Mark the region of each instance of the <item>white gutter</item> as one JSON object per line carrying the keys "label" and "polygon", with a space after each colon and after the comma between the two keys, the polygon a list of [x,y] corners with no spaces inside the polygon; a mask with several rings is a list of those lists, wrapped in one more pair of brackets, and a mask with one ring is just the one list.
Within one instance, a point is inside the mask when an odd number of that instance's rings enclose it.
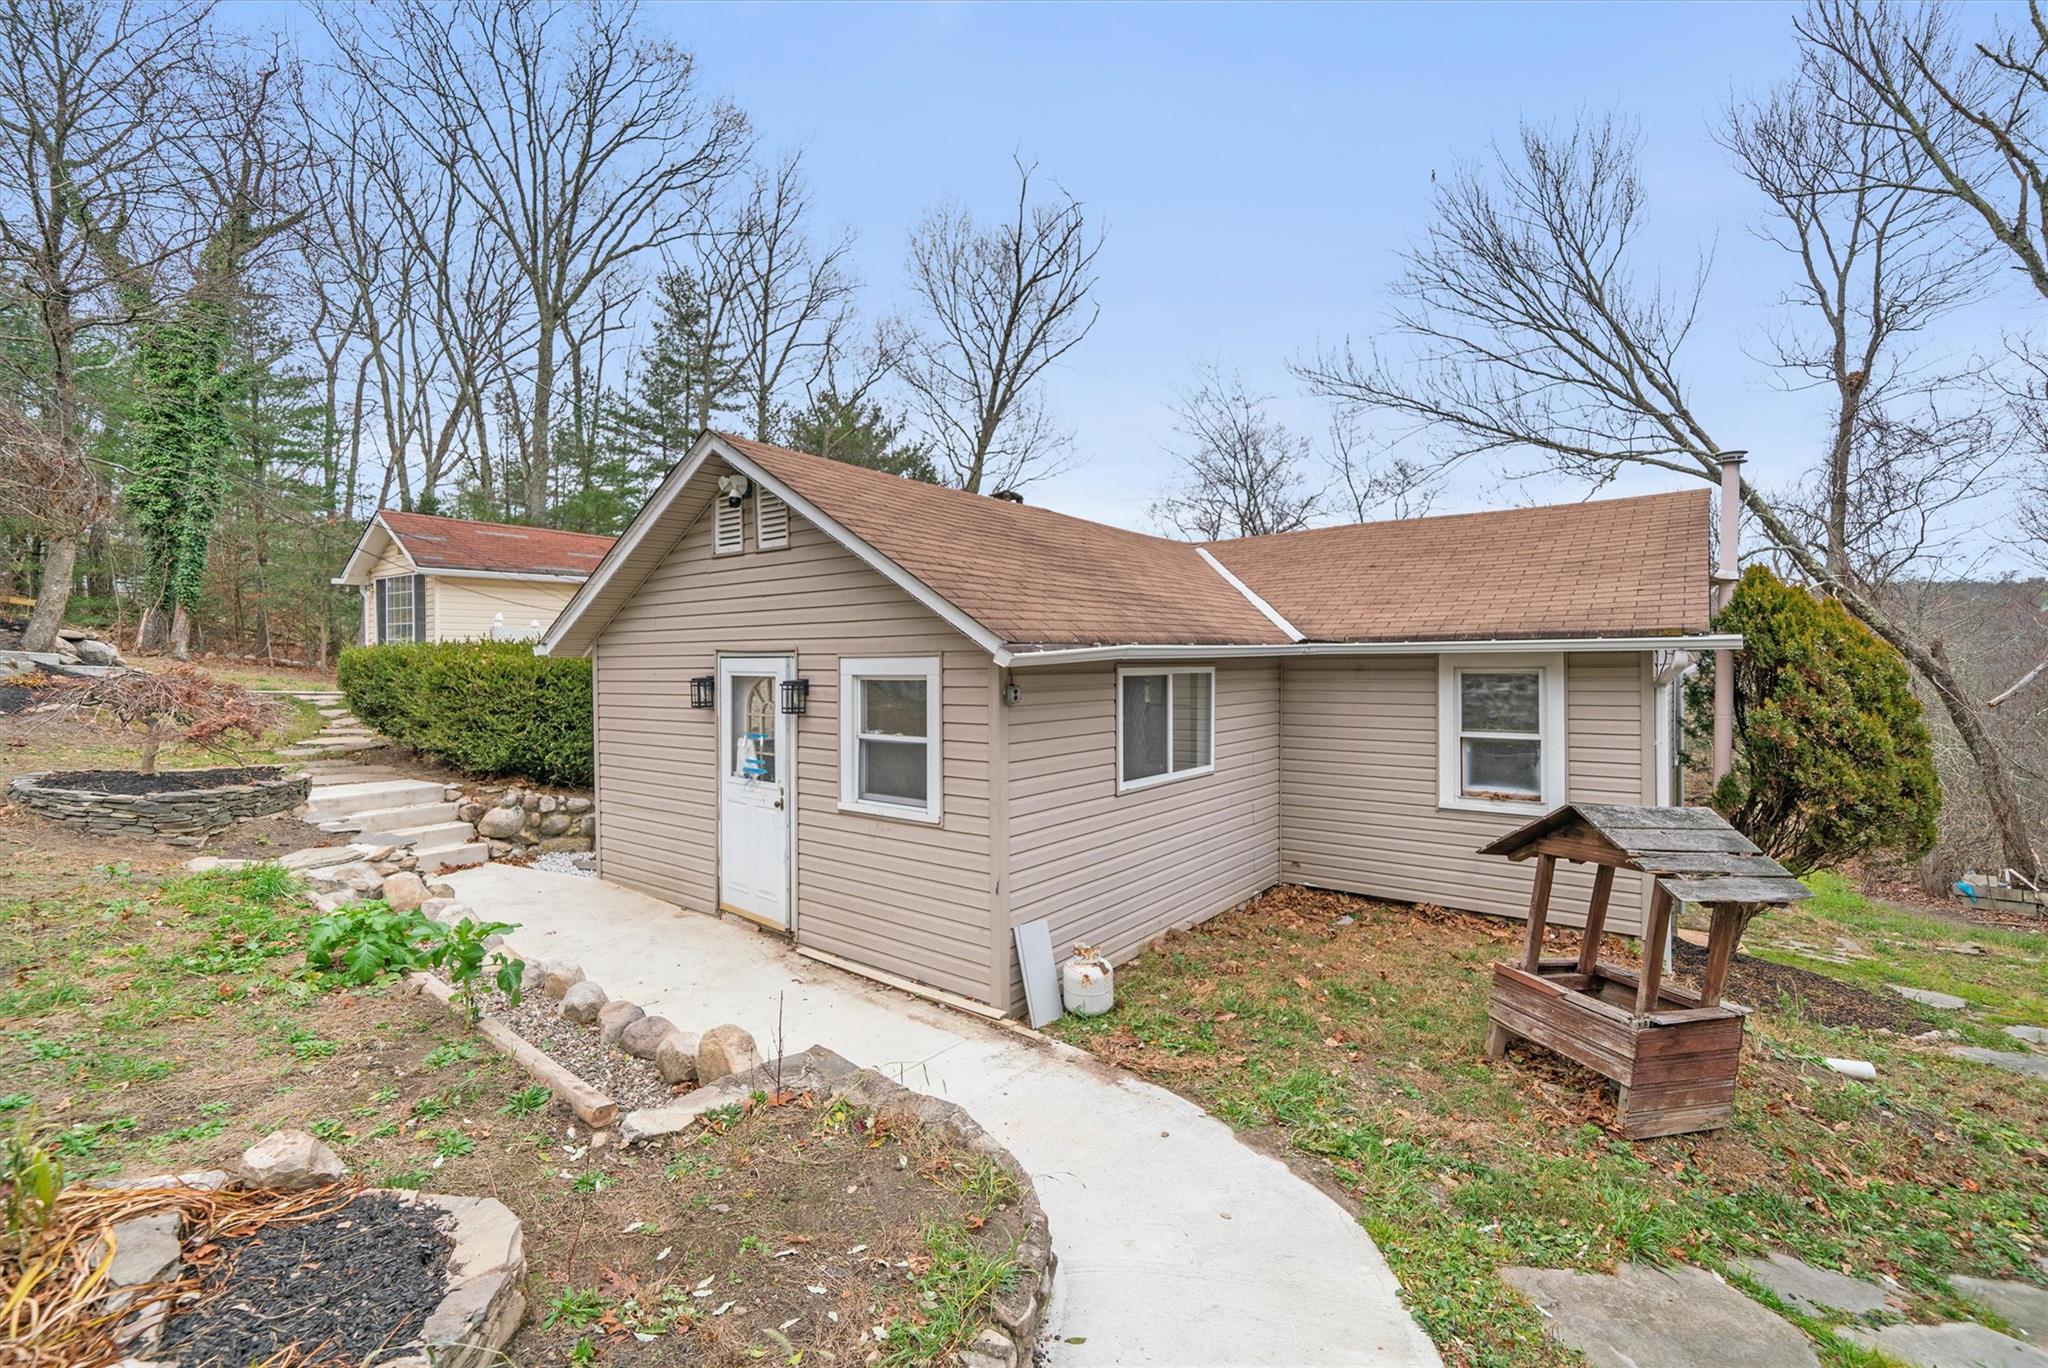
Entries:
{"label": "white gutter", "polygon": [[1293,642],[1299,643],[1306,638],[1265,600],[1236,576],[1205,548],[1195,547],[1197,554],[1214,569],[1256,609]]}
{"label": "white gutter", "polygon": [[1223,645],[1183,644],[1086,646],[1014,651],[1004,647],[993,652],[996,666],[1007,668],[1116,661],[1233,659],[1537,652],[1572,652],[1741,649],[1740,634],[1704,634],[1691,636],[1648,636],[1593,638],[1516,638],[1473,640],[1424,639],[1382,642],[1297,642],[1286,645]]}

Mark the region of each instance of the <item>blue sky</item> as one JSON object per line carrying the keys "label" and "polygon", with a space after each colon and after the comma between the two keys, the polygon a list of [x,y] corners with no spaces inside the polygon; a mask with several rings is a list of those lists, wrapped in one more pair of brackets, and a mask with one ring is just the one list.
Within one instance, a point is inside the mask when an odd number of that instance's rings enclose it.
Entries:
{"label": "blue sky", "polygon": [[[1237,366],[1292,423],[1318,429],[1324,409],[1300,395],[1286,361],[1381,327],[1399,250],[1427,223],[1430,177],[1514,134],[1519,120],[1566,120],[1582,109],[1626,113],[1642,126],[1653,228],[1644,265],[1687,277],[1701,249],[1715,255],[1707,308],[1692,343],[1689,370],[1697,406],[1721,442],[1753,451],[1752,477],[1787,479],[1812,458],[1820,403],[1776,389],[1753,356],[1787,279],[1781,253],[1752,234],[1761,204],[1711,137],[1732,95],[1787,77],[1796,68],[1790,6],[1771,4],[1170,5],[822,4],[655,5],[648,19],[696,53],[706,87],[727,94],[749,114],[765,152],[802,147],[823,217],[855,226],[867,311],[903,310],[904,238],[926,207],[948,197],[998,212],[1013,188],[1013,151],[1076,194],[1109,235],[1100,263],[1100,324],[1049,382],[1048,401],[1079,439],[1078,467],[1032,488],[1034,501],[1125,525],[1147,526],[1147,506],[1173,474],[1171,397],[1197,360]],[[1580,495],[1570,484],[1501,484],[1474,469],[1447,496],[1448,510]],[[2012,305],[1973,316],[1971,341],[1988,347],[2021,316]],[[1622,489],[1672,487],[1648,473]]]}
{"label": "blue sky", "polygon": [[[1810,452],[1808,404],[1769,390],[1742,349],[1779,287],[1776,254],[1746,230],[1758,207],[1709,134],[1732,92],[1792,72],[1791,8],[1774,5],[1056,6],[744,5],[664,7],[655,19],[698,54],[702,76],[746,108],[766,146],[803,146],[819,204],[860,229],[860,265],[876,308],[900,302],[904,237],[926,204],[948,196],[1000,208],[1014,149],[1060,180],[1109,231],[1101,262],[1101,323],[1051,381],[1050,402],[1080,439],[1080,467],[1033,490],[1035,501],[1135,526],[1172,469],[1170,395],[1198,359],[1235,365],[1297,423],[1320,426],[1320,405],[1300,397],[1286,360],[1380,325],[1397,253],[1426,222],[1431,172],[1482,154],[1523,119],[1567,119],[1581,108],[1627,112],[1643,126],[1657,248],[1680,275],[1703,246],[1716,253],[1712,303],[1692,355],[1699,400],[1725,443],[1753,448],[1759,474],[1795,468]],[[1577,495],[1570,486],[1498,487],[1475,469],[1449,495],[1450,507]]]}

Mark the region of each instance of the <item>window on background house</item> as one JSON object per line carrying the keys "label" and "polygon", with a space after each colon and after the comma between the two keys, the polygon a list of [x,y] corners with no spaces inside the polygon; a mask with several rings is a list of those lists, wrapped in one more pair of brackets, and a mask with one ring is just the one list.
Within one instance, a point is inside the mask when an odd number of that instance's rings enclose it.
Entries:
{"label": "window on background house", "polygon": [[1119,673],[1118,728],[1119,790],[1212,771],[1213,765],[1214,723],[1214,669],[1162,670],[1126,670]]}
{"label": "window on background house", "polygon": [[382,642],[409,642],[416,639],[415,629],[414,576],[397,576],[381,580],[383,597]]}
{"label": "window on background house", "polygon": [[1443,659],[1440,695],[1440,805],[1540,812],[1564,800],[1563,749],[1564,745],[1563,666],[1561,657],[1486,658],[1461,661],[1449,656]]}
{"label": "window on background house", "polygon": [[940,661],[936,658],[844,659],[841,666],[841,809],[932,823],[941,819],[942,769]]}

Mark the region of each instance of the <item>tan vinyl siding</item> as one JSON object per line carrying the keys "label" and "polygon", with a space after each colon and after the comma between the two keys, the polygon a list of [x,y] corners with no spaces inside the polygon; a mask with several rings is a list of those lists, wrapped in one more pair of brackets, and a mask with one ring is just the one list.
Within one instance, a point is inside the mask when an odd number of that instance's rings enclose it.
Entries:
{"label": "tan vinyl siding", "polygon": [[494,617],[502,612],[506,629],[517,633],[537,619],[544,632],[577,590],[578,583],[437,575],[428,573],[429,633],[432,640],[490,639]]}
{"label": "tan vinyl siding", "polygon": [[[808,712],[797,720],[795,934],[806,945],[979,1000],[992,1000],[990,789],[989,741],[995,670],[988,656],[839,545],[793,514],[789,549],[712,557],[709,517],[699,517],[602,631],[596,670],[600,866],[603,877],[686,907],[709,911],[716,907],[716,712],[689,707],[689,679],[714,672],[717,654],[795,654],[798,674],[810,680]],[[942,663],[943,825],[935,827],[839,811],[839,666],[841,656],[940,656]]]}
{"label": "tan vinyl siding", "polygon": [[[1282,877],[1289,881],[1474,911],[1523,916],[1527,908],[1532,868],[1472,852],[1528,818],[1438,808],[1437,656],[1288,661],[1282,670]],[[1650,680],[1641,654],[1576,654],[1566,657],[1567,798],[1577,801],[1642,803],[1653,801],[1647,752],[1653,745]],[[1591,878],[1585,871],[1568,866],[1559,871],[1556,916],[1569,924],[1580,920]],[[1612,910],[1614,929],[1631,930],[1638,926],[1643,894],[1638,879],[1618,880]]]}
{"label": "tan vinyl siding", "polygon": [[1008,893],[1011,925],[1049,916],[1056,957],[1083,940],[1120,962],[1164,930],[1205,919],[1263,891],[1279,879],[1280,750],[1279,669],[1273,662],[1221,665],[1216,672],[1215,771],[1119,793],[1116,786],[1117,672],[1113,666],[1017,672],[1023,699],[1007,710]]}

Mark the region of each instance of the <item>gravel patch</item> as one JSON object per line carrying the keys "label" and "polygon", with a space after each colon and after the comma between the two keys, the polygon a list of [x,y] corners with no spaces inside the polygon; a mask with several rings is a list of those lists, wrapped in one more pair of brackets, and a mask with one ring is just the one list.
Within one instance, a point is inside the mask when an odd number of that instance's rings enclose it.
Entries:
{"label": "gravel patch", "polygon": [[592,864],[592,857],[588,854],[560,851],[555,851],[539,855],[532,860],[530,867],[547,872],[594,878],[596,872]]}
{"label": "gravel patch", "polygon": [[502,994],[493,992],[484,999],[484,1014],[503,1020],[520,1036],[620,1105],[622,1112],[669,1104],[680,1090],[662,1079],[653,1062],[637,1059],[603,1043],[597,1028],[569,1022],[560,1016],[557,1003],[537,993],[524,997],[520,1005],[513,1008]]}

